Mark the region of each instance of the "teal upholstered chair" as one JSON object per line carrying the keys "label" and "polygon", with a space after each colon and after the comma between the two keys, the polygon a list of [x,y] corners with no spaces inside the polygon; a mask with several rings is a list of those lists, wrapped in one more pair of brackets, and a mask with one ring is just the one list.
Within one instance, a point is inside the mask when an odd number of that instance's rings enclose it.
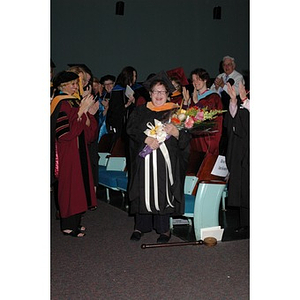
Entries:
{"label": "teal upholstered chair", "polygon": [[98,166],[98,183],[103,186],[106,187],[106,191],[107,201],[110,202],[109,188],[110,189],[115,190],[119,190],[117,180],[118,178],[127,176],[127,172],[125,171],[126,165],[126,158],[124,157],[116,157],[110,156],[107,163],[106,167],[100,166]]}
{"label": "teal upholstered chair", "polygon": [[[189,196],[192,199],[195,199],[195,196],[192,195],[196,185],[198,181],[198,177],[197,176],[187,175],[189,176],[185,176],[184,188],[184,192],[185,198],[186,200]],[[170,227],[172,230],[173,226],[173,219],[171,216],[170,221]],[[192,221],[190,218],[188,219],[189,225],[193,226],[192,225]],[[191,202],[193,200],[189,201]]]}
{"label": "teal upholstered chair", "polygon": [[[99,157],[98,164],[100,166],[106,167],[108,160],[108,159],[112,152],[114,147],[114,138],[113,134],[104,134],[101,138],[98,144],[98,153]],[[117,155],[112,155],[115,156]]]}
{"label": "teal upholstered chair", "polygon": [[[223,178],[211,175],[211,171],[218,155],[207,154],[204,159],[197,173],[197,176],[186,176],[184,189],[185,203],[185,212],[182,216],[190,219],[189,224],[193,224],[196,240],[201,240],[201,229],[209,227],[219,226],[219,212],[221,199],[224,194],[224,190],[226,186],[226,183]],[[173,222],[171,217],[170,220],[170,228],[173,228]]]}
{"label": "teal upholstered chair", "polygon": [[99,159],[98,162],[98,168],[100,168],[105,169],[107,165],[109,157],[112,154],[108,152],[98,152]]}
{"label": "teal upholstered chair", "polygon": [[221,198],[226,184],[206,183],[199,183],[197,191],[196,196],[190,195],[186,195],[185,200],[186,204],[184,217],[191,218],[193,219],[193,223],[196,240],[201,240],[201,229],[204,228],[218,226],[219,224],[219,211]]}

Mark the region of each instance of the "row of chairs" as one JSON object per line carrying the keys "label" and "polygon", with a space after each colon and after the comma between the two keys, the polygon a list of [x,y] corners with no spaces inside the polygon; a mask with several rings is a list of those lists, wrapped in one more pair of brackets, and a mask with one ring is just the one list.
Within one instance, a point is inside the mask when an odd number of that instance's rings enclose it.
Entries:
{"label": "row of chairs", "polygon": [[114,139],[114,134],[107,134],[102,136],[98,146],[98,153],[99,157],[98,166],[98,183],[106,188],[106,194],[107,202],[110,202],[110,197],[109,190],[122,191],[123,197],[127,189],[128,176],[128,172],[126,170],[126,165],[125,146],[122,138]]}
{"label": "row of chairs", "polygon": [[[192,171],[188,168],[187,174],[185,178],[184,190],[185,200],[185,212],[183,216],[189,220],[189,224],[193,226],[196,240],[201,240],[201,229],[211,227],[219,226],[219,211],[221,199],[222,199],[222,207],[225,211],[226,184],[225,180],[220,177],[212,175],[211,172],[218,155],[206,154],[201,163],[199,168]],[[124,198],[127,190],[128,178],[128,173],[126,170],[126,162],[125,151],[122,153],[119,149],[125,146],[121,139],[118,139],[109,151],[99,151],[99,184],[106,188],[106,193],[107,201],[110,201],[109,190],[121,191]],[[195,166],[195,155],[191,155],[189,166]],[[173,228],[173,218],[170,218],[170,227]]]}

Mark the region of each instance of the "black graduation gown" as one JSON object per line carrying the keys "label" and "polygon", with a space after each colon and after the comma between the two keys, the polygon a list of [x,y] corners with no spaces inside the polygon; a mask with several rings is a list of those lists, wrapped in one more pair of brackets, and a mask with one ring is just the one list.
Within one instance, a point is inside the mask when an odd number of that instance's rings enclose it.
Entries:
{"label": "black graduation gown", "polygon": [[[169,115],[169,111],[156,112],[149,109],[144,105],[135,108],[129,118],[127,125],[127,133],[130,138],[129,146],[131,166],[130,170],[128,192],[130,203],[130,212],[133,214],[155,214],[166,215],[164,214],[180,215],[184,213],[185,204],[184,201],[184,181],[189,155],[189,143],[191,136],[186,130],[181,130],[179,136],[178,140],[172,136],[164,142],[169,154],[174,183],[171,185],[166,169],[166,162],[160,148],[156,150],[157,154],[157,158],[158,196],[159,210],[155,207],[154,200],[153,171],[152,161],[153,157],[153,153],[150,154],[150,203],[151,211],[149,212],[145,203],[145,159],[139,156],[139,152],[145,147],[144,141],[146,137],[144,132],[147,128],[147,122],[154,124],[154,119],[161,120],[165,119],[166,114]],[[171,206],[167,200],[167,195],[171,200]]]}
{"label": "black graduation gown", "polygon": [[[107,129],[109,133],[114,133],[116,137],[122,136],[124,139],[125,134],[127,121],[132,111],[134,110],[135,106],[133,103],[126,108],[125,109],[125,105],[128,101],[128,97],[125,94],[126,88],[120,85],[116,85],[113,89],[111,93],[109,104],[109,110],[108,108],[106,119]],[[145,98],[146,96],[147,94],[145,88],[138,84],[136,84],[131,87],[134,91],[134,96],[136,101],[141,97],[145,99],[145,102],[150,97],[148,92],[148,98]]]}
{"label": "black graduation gown", "polygon": [[109,133],[113,133],[118,137],[122,135],[123,128],[126,121],[126,112],[125,103],[126,105],[128,99],[125,95],[125,88],[122,87],[118,85],[117,86],[116,85],[111,93],[111,97],[109,103],[109,108],[107,112],[106,121],[107,129]]}
{"label": "black graduation gown", "polygon": [[225,115],[224,124],[227,129],[228,141],[228,145],[226,157],[226,163],[230,173],[228,187],[228,206],[237,206],[242,208],[249,209],[249,111],[241,106],[241,102],[238,98],[238,108],[234,119],[228,111]]}

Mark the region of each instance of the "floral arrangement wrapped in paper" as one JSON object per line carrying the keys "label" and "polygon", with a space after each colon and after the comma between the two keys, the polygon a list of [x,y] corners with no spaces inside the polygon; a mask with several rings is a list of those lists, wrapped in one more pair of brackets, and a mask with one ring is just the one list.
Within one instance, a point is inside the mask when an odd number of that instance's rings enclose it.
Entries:
{"label": "floral arrangement wrapped in paper", "polygon": [[184,129],[188,129],[191,133],[195,134],[212,133],[216,131],[212,131],[215,124],[214,119],[220,114],[227,111],[225,110],[209,110],[207,107],[199,108],[196,105],[186,110],[180,109],[171,116],[171,121],[179,130]]}
{"label": "floral arrangement wrapped in paper", "polygon": [[[154,120],[154,126],[152,123],[148,122],[147,124],[148,130],[147,128],[144,132],[147,136],[152,137],[157,139],[159,143],[163,143],[164,141],[170,137],[164,130],[164,125],[162,122],[155,119]],[[140,156],[144,158],[144,157],[149,154],[153,151],[147,144],[139,154]]]}
{"label": "floral arrangement wrapped in paper", "polygon": [[[175,125],[179,130],[186,129],[190,131],[191,133],[199,135],[202,134],[211,134],[217,131],[212,129],[215,125],[214,119],[220,114],[221,114],[227,110],[209,110],[207,107],[203,108],[199,108],[195,106],[186,110],[179,108],[175,110],[171,110],[170,115],[168,121]],[[161,144],[170,137],[164,130],[164,123],[155,119],[153,124],[149,122],[147,124],[147,128],[144,132],[146,135],[157,139]],[[147,144],[138,155],[144,158],[153,151]]]}

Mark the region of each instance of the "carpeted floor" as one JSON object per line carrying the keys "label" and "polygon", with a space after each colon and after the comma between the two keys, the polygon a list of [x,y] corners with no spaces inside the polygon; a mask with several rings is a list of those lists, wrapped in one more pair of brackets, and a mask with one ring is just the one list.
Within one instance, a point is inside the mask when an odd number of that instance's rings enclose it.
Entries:
{"label": "carpeted floor", "polygon": [[[133,227],[133,218],[128,216],[126,212],[104,202],[98,200],[99,207],[96,211],[88,211],[84,216],[82,224],[87,227],[87,234],[83,239],[63,236],[60,231],[59,221],[55,220],[55,209],[52,210],[51,243],[51,299],[133,299],[207,299],[211,300],[218,299],[242,300],[249,299],[249,239],[218,243],[215,247],[210,248],[203,245],[149,249],[140,249],[141,243],[156,243],[157,235],[154,231],[144,235],[140,242],[133,242],[129,240]],[[183,241],[173,235],[170,242],[178,242]]]}

